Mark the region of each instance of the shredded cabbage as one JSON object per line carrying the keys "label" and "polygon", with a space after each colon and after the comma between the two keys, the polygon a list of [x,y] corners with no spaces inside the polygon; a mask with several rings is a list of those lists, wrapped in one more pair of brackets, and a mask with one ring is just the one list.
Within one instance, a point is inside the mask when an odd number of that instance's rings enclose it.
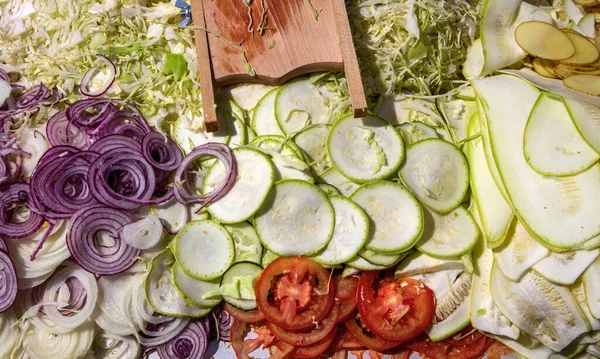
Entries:
{"label": "shredded cabbage", "polygon": [[107,95],[113,98],[120,98],[136,105],[153,126],[163,119],[172,120],[180,116],[191,118],[200,117],[202,113],[200,90],[197,81],[197,64],[192,28],[178,26],[180,8],[174,7],[174,2],[149,4],[144,1],[128,0],[52,0],[8,0],[0,9],[0,68],[21,74],[21,78],[18,83],[27,87],[43,82],[48,87],[56,86],[69,101],[78,96],[77,85],[87,70],[95,66],[96,54],[105,54],[116,64],[118,71],[117,79]]}

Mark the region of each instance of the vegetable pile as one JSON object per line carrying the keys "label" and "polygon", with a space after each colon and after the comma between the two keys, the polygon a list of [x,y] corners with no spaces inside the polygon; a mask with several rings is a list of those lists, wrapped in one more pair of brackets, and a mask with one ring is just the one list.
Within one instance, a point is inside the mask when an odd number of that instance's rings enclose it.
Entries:
{"label": "vegetable pile", "polygon": [[[473,2],[385,1],[351,1],[348,8],[369,96],[373,113],[359,120],[350,116],[343,76],[326,73],[297,78],[281,86],[239,85],[225,89],[216,103],[220,132],[204,132],[190,28],[177,27],[179,10],[172,4],[62,2],[38,4],[9,0],[3,11],[0,56],[0,347],[1,358],[135,358],[152,355],[162,358],[203,358],[214,354],[216,343],[230,341],[230,348],[219,347],[217,356],[292,358],[337,357],[408,358],[414,351],[427,358],[498,358],[513,351],[526,358],[587,358],[600,355],[600,218],[600,135],[597,124],[600,103],[594,91],[599,50],[595,40],[595,3],[566,0],[537,6],[517,0]],[[572,81],[584,73],[592,81]]]}

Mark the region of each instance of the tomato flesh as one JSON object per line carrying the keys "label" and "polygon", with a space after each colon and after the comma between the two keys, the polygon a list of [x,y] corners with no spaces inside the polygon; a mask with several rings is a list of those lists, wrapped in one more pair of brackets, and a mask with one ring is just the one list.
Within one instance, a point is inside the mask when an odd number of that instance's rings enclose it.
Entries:
{"label": "tomato flesh", "polygon": [[354,276],[350,276],[343,279],[340,274],[336,274],[333,279],[335,286],[336,295],[336,299],[339,303],[343,303],[352,301],[356,300],[357,289],[358,289],[359,278]]}
{"label": "tomato flesh", "polygon": [[258,307],[263,313],[267,321],[289,331],[307,329],[313,326],[315,322],[321,321],[329,312],[333,304],[335,292],[333,284],[330,280],[330,274],[323,266],[305,257],[280,257],[267,266],[260,275],[255,289]]}
{"label": "tomato flesh", "polygon": [[351,301],[349,302],[345,302],[340,305],[340,313],[338,321],[340,322],[344,322],[345,321],[352,316],[355,316],[357,308],[357,306],[356,301]]}
{"label": "tomato flesh", "polygon": [[344,324],[339,324],[336,333],[335,337],[327,351],[332,352],[336,352],[344,350],[353,350],[362,348],[365,346],[360,342],[356,340],[356,339]]}
{"label": "tomato flesh", "polygon": [[362,272],[359,283],[357,301],[358,309],[363,322],[369,330],[382,339],[399,342],[404,342],[416,337],[424,331],[430,324],[435,311],[434,296],[433,292],[421,282],[410,278],[403,278],[396,280],[388,276],[380,277],[379,272]]}
{"label": "tomato flesh", "polygon": [[419,352],[424,356],[429,358],[444,359],[476,359],[482,357],[490,345],[492,344],[493,340],[487,337],[480,332],[467,327],[469,331],[465,334],[465,330],[451,338],[438,342],[433,342],[425,335],[420,336],[411,342],[408,346],[412,349]]}
{"label": "tomato flesh", "polygon": [[[270,347],[276,339],[266,326],[263,325],[259,326],[253,326],[248,323],[243,322],[236,319],[232,324],[230,332],[230,341],[238,359],[251,359],[250,354],[261,346],[264,348]],[[246,339],[247,334],[250,332],[250,329],[254,329],[254,332],[259,336],[253,339]]]}
{"label": "tomato flesh", "polygon": [[278,338],[283,341],[298,347],[302,347],[311,345],[323,340],[325,338],[333,331],[334,332],[337,326],[340,311],[339,306],[335,304],[328,315],[320,322],[319,322],[317,327],[307,331],[287,331],[271,323],[267,323],[267,326],[272,333]]}
{"label": "tomato flesh", "polygon": [[364,325],[361,320],[361,316],[356,316],[356,317],[348,319],[345,324],[349,331],[355,338],[359,342],[369,349],[377,350],[378,351],[390,349],[398,346],[401,342],[387,340],[377,336]]}
{"label": "tomato flesh", "polygon": [[265,318],[263,313],[258,309],[247,311],[237,308],[228,304],[224,302],[223,307],[233,318],[246,323],[253,323],[261,321]]}
{"label": "tomato flesh", "polygon": [[303,347],[296,347],[291,355],[295,358],[315,358],[324,353],[331,344],[335,337],[337,329],[335,326],[328,334],[327,336],[320,341],[313,344],[309,346]]}

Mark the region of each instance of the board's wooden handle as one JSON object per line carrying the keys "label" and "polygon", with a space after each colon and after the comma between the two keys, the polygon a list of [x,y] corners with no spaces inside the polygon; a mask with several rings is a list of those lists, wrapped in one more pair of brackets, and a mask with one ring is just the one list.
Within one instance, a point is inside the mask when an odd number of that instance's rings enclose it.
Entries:
{"label": "board's wooden handle", "polygon": [[[197,53],[199,70],[199,79],[201,90],[205,129],[209,132],[214,132],[218,131],[218,125],[213,84],[213,78],[208,41],[208,35],[206,31],[200,30],[195,30],[195,41]],[[206,29],[206,23],[204,15],[204,11],[203,0],[192,0],[191,3],[193,25]]]}
{"label": "board's wooden handle", "polygon": [[344,66],[344,70],[348,86],[352,106],[355,117],[363,117],[367,116],[368,109],[357,58],[350,29],[350,25],[346,9],[344,0],[332,0],[337,32],[338,34]]}

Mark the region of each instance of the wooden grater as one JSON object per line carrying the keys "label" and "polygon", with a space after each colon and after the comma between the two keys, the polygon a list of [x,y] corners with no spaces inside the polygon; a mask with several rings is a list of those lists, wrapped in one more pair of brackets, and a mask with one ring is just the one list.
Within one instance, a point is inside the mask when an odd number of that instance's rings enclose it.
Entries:
{"label": "wooden grater", "polygon": [[[218,130],[214,92],[214,88],[241,82],[248,82],[280,85],[292,78],[308,73],[322,71],[345,71],[354,116],[363,117],[367,115],[367,106],[344,0],[250,0],[201,0],[191,0],[191,9],[194,26],[208,30],[195,30],[195,39],[198,56],[199,70],[206,130],[213,133]],[[251,76],[239,48],[244,50],[247,61],[256,74]],[[257,29],[265,15],[267,21],[262,23],[264,30],[261,35]],[[215,33],[237,45],[239,49],[220,38]],[[249,31],[250,16],[252,20],[253,33]],[[251,9],[251,16],[248,12],[248,5]]]}

